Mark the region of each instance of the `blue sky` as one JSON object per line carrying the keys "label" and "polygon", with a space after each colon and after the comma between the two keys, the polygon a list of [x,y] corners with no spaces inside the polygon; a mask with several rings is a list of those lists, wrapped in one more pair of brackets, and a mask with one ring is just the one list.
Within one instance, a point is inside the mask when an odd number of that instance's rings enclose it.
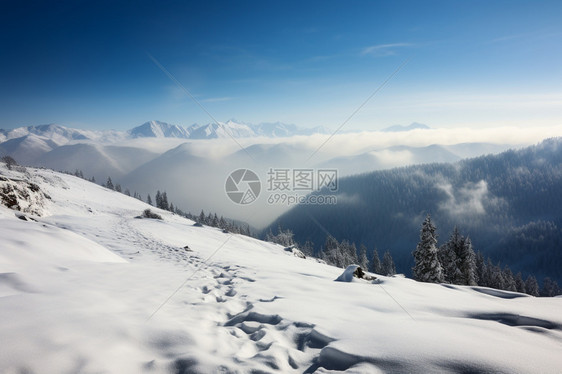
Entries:
{"label": "blue sky", "polygon": [[170,2],[148,1],[112,2],[96,1],[2,2],[0,6],[0,128],[52,123],[81,128],[104,129],[127,129],[153,119],[184,125],[212,122],[210,118],[155,65],[149,54],[167,68],[220,122],[231,118],[252,123],[280,121],[306,127],[323,125],[335,129],[405,61],[409,61],[346,126],[346,130],[374,130],[396,124],[419,122],[435,127],[541,126],[562,124],[562,1],[448,1],[240,1]]}

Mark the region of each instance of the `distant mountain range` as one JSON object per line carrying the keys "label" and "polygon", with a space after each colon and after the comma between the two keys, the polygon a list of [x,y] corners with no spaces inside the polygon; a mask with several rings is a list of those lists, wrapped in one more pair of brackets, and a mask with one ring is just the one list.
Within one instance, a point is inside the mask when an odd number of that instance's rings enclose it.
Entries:
{"label": "distant mountain range", "polygon": [[127,131],[104,130],[100,131],[95,131],[75,129],[55,124],[22,127],[10,130],[0,130],[0,143],[16,139],[20,142],[25,140],[21,138],[35,138],[35,142],[50,140],[59,145],[78,140],[88,140],[108,143],[122,140],[140,138],[167,138],[190,139],[203,139],[257,137],[288,137],[296,135],[329,134],[328,130],[322,126],[309,129],[300,128],[295,125],[278,122],[274,123],[247,124],[230,120],[226,122],[212,123],[204,125],[194,124],[188,127],[157,121],[150,121]]}
{"label": "distant mountain range", "polygon": [[387,132],[398,132],[409,131],[418,129],[427,130],[425,129],[430,129],[430,127],[426,125],[415,122],[407,126],[399,125],[394,125],[383,129],[380,131]]}
{"label": "distant mountain range", "polygon": [[[288,209],[285,205],[267,205],[265,192],[252,207],[256,210],[251,214],[231,202],[223,191],[226,177],[234,170],[247,167],[257,173],[266,189],[269,168],[336,168],[340,177],[413,164],[439,162],[454,162],[463,158],[504,151],[515,146],[514,144],[466,143],[443,145],[437,144],[422,146],[393,145],[378,141],[383,132],[337,135],[331,139],[332,145],[317,152],[326,136],[305,136],[325,132],[324,128],[304,129],[278,122],[251,125],[232,120],[224,123],[184,127],[151,120],[128,131],[94,131],[68,128],[58,125],[31,126],[0,132],[0,156],[11,155],[20,165],[43,167],[70,172],[81,171],[86,178],[94,178],[99,183],[104,183],[109,178],[134,192],[154,197],[156,190],[166,190],[171,201],[186,211],[197,213],[202,209],[215,211],[230,217],[243,219],[258,227],[263,227]],[[411,129],[417,134],[419,126],[414,124]],[[412,136],[406,131],[401,134],[406,139]],[[230,137],[242,139],[236,142],[230,141]]]}

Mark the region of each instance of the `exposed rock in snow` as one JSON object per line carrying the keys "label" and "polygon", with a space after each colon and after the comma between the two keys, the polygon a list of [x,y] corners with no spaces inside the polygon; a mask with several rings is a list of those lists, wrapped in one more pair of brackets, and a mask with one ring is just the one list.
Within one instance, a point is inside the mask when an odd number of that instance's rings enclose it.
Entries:
{"label": "exposed rock in snow", "polygon": [[371,280],[377,279],[375,277],[367,273],[365,273],[361,267],[357,265],[349,265],[344,271],[336,280],[340,282],[352,282],[354,278],[358,279]]}
{"label": "exposed rock in snow", "polygon": [[300,250],[295,246],[293,245],[294,246],[290,246],[283,249],[287,252],[293,253],[292,254],[296,257],[306,259],[306,255]]}
{"label": "exposed rock in snow", "polygon": [[37,184],[24,180],[16,180],[0,175],[0,204],[1,204],[13,210],[24,212],[39,216],[45,215],[46,201],[51,198],[43,192]]}

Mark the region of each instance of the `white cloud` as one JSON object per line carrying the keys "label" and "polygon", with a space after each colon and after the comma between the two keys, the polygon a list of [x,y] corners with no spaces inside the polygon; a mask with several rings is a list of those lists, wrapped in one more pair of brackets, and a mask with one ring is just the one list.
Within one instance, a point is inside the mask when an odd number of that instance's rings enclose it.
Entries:
{"label": "white cloud", "polygon": [[360,54],[363,55],[386,56],[396,55],[396,49],[407,47],[411,47],[413,45],[409,43],[390,43],[388,44],[380,44],[367,47],[363,48]]}
{"label": "white cloud", "polygon": [[503,202],[499,198],[495,197],[489,192],[486,180],[481,180],[475,183],[469,182],[456,190],[449,182],[441,182],[435,186],[446,194],[446,199],[439,204],[439,209],[446,212],[450,217],[459,217],[464,216],[475,217],[484,215],[487,208],[496,206]]}

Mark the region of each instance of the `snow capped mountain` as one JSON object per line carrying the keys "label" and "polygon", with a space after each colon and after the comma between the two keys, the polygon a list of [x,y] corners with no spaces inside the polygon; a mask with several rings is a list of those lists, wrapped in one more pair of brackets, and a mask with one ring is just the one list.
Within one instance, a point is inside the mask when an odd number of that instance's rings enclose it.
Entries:
{"label": "snow capped mountain", "polygon": [[128,131],[128,135],[133,138],[144,137],[167,138],[189,138],[190,132],[186,129],[180,126],[158,121],[150,121],[143,124]]}
{"label": "snow capped mountain", "polygon": [[295,135],[307,135],[317,133],[327,133],[326,129],[319,127],[311,129],[303,129],[293,125],[289,125],[279,122],[273,123],[247,124],[234,120],[230,120],[226,122],[210,123],[205,125],[195,124],[188,127],[152,120],[125,132],[111,130],[97,131],[74,129],[54,124],[22,127],[10,130],[0,130],[0,142],[23,137],[33,134],[40,137],[51,140],[60,145],[73,141],[88,140],[102,142],[112,142],[138,138],[168,138],[191,139],[208,139],[233,137],[238,138],[259,136],[272,137],[289,137]]}
{"label": "snow capped mountain", "polygon": [[[0,336],[11,344],[2,345],[0,373],[46,372],[59,373],[77,372],[132,373],[379,373],[402,372],[445,373],[491,372],[512,373],[557,373],[562,365],[560,342],[562,335],[562,298],[537,298],[518,293],[475,287],[417,283],[409,279],[376,275],[376,280],[357,279],[348,272],[308,258],[300,258],[283,247],[241,235],[225,233],[215,228],[193,226],[194,222],[78,178],[46,170],[28,169],[26,173],[8,169],[0,162],[0,191],[9,197],[0,199]],[[149,207],[164,219],[139,219],[139,214]],[[3,206],[7,200],[16,211]],[[176,152],[191,152],[183,147]]]}
{"label": "snow capped mountain", "polygon": [[46,125],[30,126],[17,128],[10,130],[2,130],[5,137],[5,141],[7,140],[25,137],[30,135],[34,135],[51,140],[58,144],[64,144],[72,140],[84,140],[91,139],[91,132],[83,130],[69,128],[55,124],[48,124]]}
{"label": "snow capped mountain", "polygon": [[414,130],[419,129],[430,129],[430,127],[426,125],[415,122],[407,126],[399,125],[394,125],[383,129],[380,131],[387,132],[401,132]]}
{"label": "snow capped mountain", "polygon": [[227,138],[231,137],[235,138],[250,137],[256,136],[256,134],[252,128],[245,124],[237,123],[231,120],[230,120],[225,123],[220,122],[218,123],[212,123],[205,125],[201,125],[195,124],[189,127],[190,137],[192,139],[206,139]]}

